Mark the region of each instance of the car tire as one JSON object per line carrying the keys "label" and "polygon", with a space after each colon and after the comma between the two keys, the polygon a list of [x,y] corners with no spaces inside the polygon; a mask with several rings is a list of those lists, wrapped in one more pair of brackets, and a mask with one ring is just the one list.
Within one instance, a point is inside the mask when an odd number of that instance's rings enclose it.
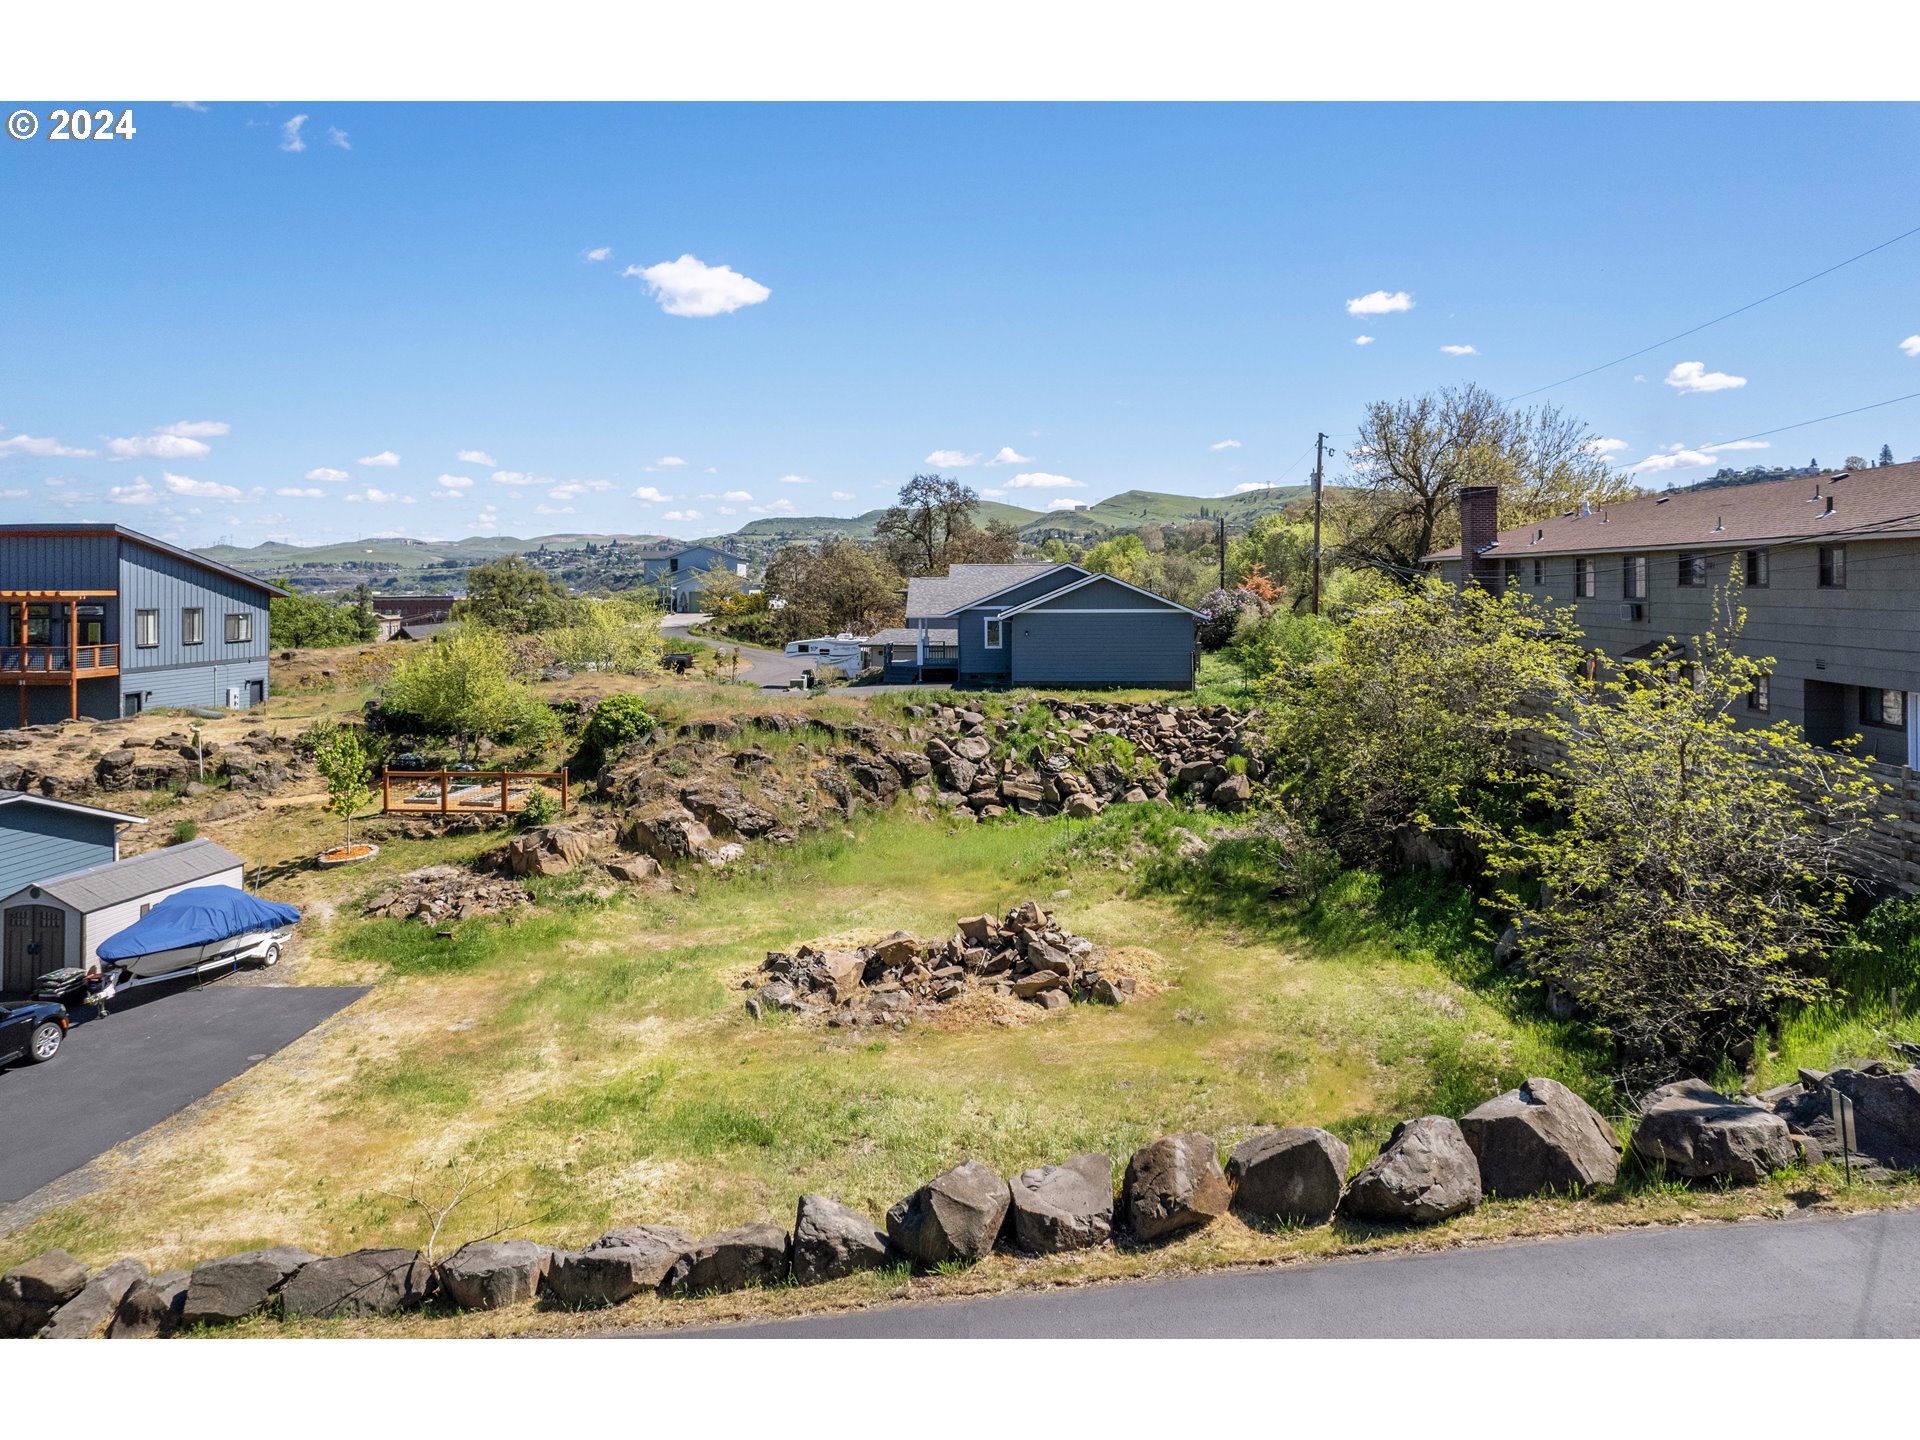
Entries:
{"label": "car tire", "polygon": [[52,1060],[58,1053],[65,1034],[57,1023],[48,1020],[35,1027],[30,1037],[26,1057],[30,1064],[40,1064]]}

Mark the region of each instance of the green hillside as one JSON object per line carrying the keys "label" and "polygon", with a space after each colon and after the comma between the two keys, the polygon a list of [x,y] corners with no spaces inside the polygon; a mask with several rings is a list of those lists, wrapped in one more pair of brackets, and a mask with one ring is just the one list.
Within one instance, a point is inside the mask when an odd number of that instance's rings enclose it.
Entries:
{"label": "green hillside", "polygon": [[[733,533],[745,538],[790,540],[823,538],[831,536],[865,539],[872,537],[886,509],[878,508],[853,517],[779,517],[754,520]],[[1020,528],[1042,517],[1042,512],[982,499],[974,517],[979,524],[1001,521]]]}
{"label": "green hillside", "polygon": [[267,575],[295,566],[347,567],[368,566],[397,566],[409,570],[426,568],[445,562],[467,565],[542,548],[569,549],[616,540],[624,542],[651,541],[665,537],[626,535],[557,534],[527,538],[508,536],[478,536],[446,541],[413,540],[399,537],[380,537],[308,547],[270,541],[254,547],[218,546],[199,548],[195,553],[250,574]]}

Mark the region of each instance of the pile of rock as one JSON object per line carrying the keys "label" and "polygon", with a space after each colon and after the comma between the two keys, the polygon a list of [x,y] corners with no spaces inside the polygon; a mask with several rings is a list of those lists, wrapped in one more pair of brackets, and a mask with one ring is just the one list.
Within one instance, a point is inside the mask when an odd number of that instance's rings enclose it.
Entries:
{"label": "pile of rock", "polygon": [[374,918],[416,919],[426,924],[434,925],[515,910],[533,904],[532,896],[518,881],[478,875],[469,870],[449,864],[432,865],[401,875],[396,889],[381,892],[366,903],[363,913]]}
{"label": "pile of rock", "polygon": [[1121,1005],[1134,997],[1137,984],[1133,977],[1109,972],[1103,953],[1092,942],[1061,929],[1053,913],[1029,899],[999,919],[985,914],[960,919],[953,935],[926,942],[903,930],[865,946],[801,946],[791,952],[770,952],[757,975],[745,983],[754,991],[745,1004],[756,1018],[777,1010],[826,1016],[834,1024],[899,1024],[955,1002],[970,990],[1016,999],[1047,1010],[1064,1009],[1076,999]]}
{"label": "pile of rock", "polygon": [[1248,808],[1255,786],[1268,773],[1268,763],[1253,742],[1246,713],[1227,707],[1035,700],[1030,701],[1018,721],[990,719],[983,711],[953,705],[909,706],[910,734],[923,745],[942,804],[982,820],[1008,813],[1088,818],[1113,802],[1138,803],[1177,794],[1231,813]]}
{"label": "pile of rock", "polygon": [[1855,1131],[1849,1157],[1851,1165],[1871,1175],[1878,1173],[1920,1172],[1920,1068],[1897,1070],[1883,1062],[1860,1062],[1828,1072],[1803,1070],[1796,1082],[1763,1093],[1756,1098],[1782,1120],[1795,1144],[1812,1159],[1835,1159],[1841,1155],[1841,1144],[1831,1116],[1836,1092],[1852,1102]]}

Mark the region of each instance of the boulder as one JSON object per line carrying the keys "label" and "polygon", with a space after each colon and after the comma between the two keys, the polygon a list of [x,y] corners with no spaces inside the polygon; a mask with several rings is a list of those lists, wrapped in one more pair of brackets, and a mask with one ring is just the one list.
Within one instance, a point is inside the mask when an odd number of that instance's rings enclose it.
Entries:
{"label": "boulder", "polygon": [[1251,802],[1251,784],[1247,776],[1243,774],[1229,774],[1219,781],[1208,796],[1209,802],[1216,808],[1230,812],[1244,811]]}
{"label": "boulder", "polygon": [[883,1268],[892,1261],[888,1239],[865,1214],[826,1196],[810,1195],[799,1198],[792,1240],[791,1268],[797,1284],[812,1285],[840,1278],[861,1270]]}
{"label": "boulder", "polygon": [[938,1176],[887,1211],[886,1229],[893,1246],[917,1266],[930,1267],[953,1260],[976,1262],[988,1256],[996,1243],[1011,1202],[1008,1184],[992,1168],[976,1160],[968,1160]]}
{"label": "boulder", "polygon": [[1699,1079],[1689,1079],[1659,1087],[1643,1098],[1641,1118],[1631,1140],[1633,1150],[1645,1160],[1663,1164],[1673,1173],[1690,1178],[1724,1177],[1749,1183],[1794,1163],[1798,1154],[1785,1120],[1768,1110],[1721,1094]]}
{"label": "boulder", "polygon": [[783,1228],[769,1223],[754,1223],[703,1237],[676,1260],[665,1281],[664,1289],[678,1296],[730,1291],[783,1282],[788,1274],[789,1237]]}
{"label": "boulder", "polygon": [[1093,818],[1098,815],[1103,807],[1099,799],[1091,795],[1078,793],[1069,797],[1063,807],[1063,812],[1068,818],[1084,820]]}
{"label": "boulder", "polygon": [[488,1241],[465,1245],[437,1266],[437,1277],[441,1291],[454,1305],[467,1310],[490,1310],[533,1301],[551,1264],[553,1248],[523,1239]]}
{"label": "boulder", "polygon": [[626,848],[646,854],[663,865],[696,857],[711,849],[713,842],[709,829],[683,808],[672,804],[658,807],[630,819],[622,831],[620,839]]}
{"label": "boulder", "polygon": [[1015,1237],[1021,1249],[1038,1254],[1049,1254],[1100,1246],[1110,1237],[1113,1208],[1113,1162],[1107,1155],[1088,1152],[1056,1166],[1045,1166],[1020,1172],[1010,1183],[1012,1221]]}
{"label": "boulder", "polygon": [[432,1273],[421,1252],[409,1249],[367,1249],[309,1262],[287,1281],[281,1293],[284,1315],[320,1318],[356,1317],[393,1314],[419,1307],[427,1297]]}
{"label": "boulder", "polygon": [[60,1307],[78,1295],[87,1283],[88,1269],[64,1250],[53,1249],[0,1275],[0,1338],[24,1338],[37,1333]]}
{"label": "boulder", "polygon": [[1577,1094],[1552,1079],[1530,1078],[1518,1088],[1486,1102],[1461,1119],[1459,1126],[1476,1158],[1484,1191],[1493,1196],[1516,1197],[1572,1187],[1611,1183],[1615,1179],[1620,1156],[1619,1141],[1610,1123]]}
{"label": "boulder", "polygon": [[1200,1132],[1185,1132],[1155,1140],[1134,1153],[1129,1162],[1123,1183],[1121,1205],[1131,1232],[1137,1240],[1148,1241],[1191,1227],[1204,1225],[1225,1214],[1231,1203],[1231,1190],[1218,1160],[1214,1139]]}
{"label": "boulder", "polygon": [[1234,1148],[1224,1171],[1234,1190],[1234,1205],[1245,1213],[1261,1219],[1297,1224],[1320,1224],[1330,1221],[1341,1200],[1351,1154],[1346,1144],[1325,1130],[1314,1127],[1291,1127],[1258,1134]]}
{"label": "boulder", "polygon": [[1094,1000],[1105,1004],[1118,1005],[1130,1002],[1136,995],[1136,982],[1132,976],[1100,976],[1093,977],[1089,985],[1089,993]]}
{"label": "boulder", "polygon": [[584,1248],[583,1254],[612,1249],[634,1249],[656,1252],[676,1257],[693,1243],[694,1237],[677,1227],[664,1225],[643,1225],[617,1228],[599,1237]]}
{"label": "boulder", "polygon": [[146,1266],[136,1259],[123,1259],[102,1269],[72,1298],[57,1310],[41,1333],[43,1339],[90,1339],[102,1337],[114,1320],[129,1291],[148,1277]]}
{"label": "boulder", "polygon": [[299,1270],[320,1257],[297,1247],[279,1246],[236,1254],[201,1263],[192,1270],[182,1313],[183,1321],[190,1325],[234,1321],[264,1309]]}
{"label": "boulder", "polygon": [[1347,1213],[1364,1219],[1397,1220],[1418,1224],[1433,1223],[1475,1208],[1481,1200],[1481,1182],[1476,1160],[1459,1127],[1450,1117],[1426,1116],[1397,1124],[1381,1154],[1353,1178],[1342,1206]]}
{"label": "boulder", "polygon": [[134,1284],[126,1294],[107,1332],[108,1338],[158,1338],[170,1333],[180,1324],[190,1273],[181,1269],[150,1276]]}
{"label": "boulder", "polygon": [[1772,1106],[1790,1126],[1816,1136],[1830,1159],[1841,1151],[1831,1118],[1832,1095],[1836,1090],[1853,1102],[1857,1148],[1853,1151],[1856,1165],[1865,1162],[1890,1171],[1920,1171],[1920,1068],[1895,1073],[1878,1066],[1870,1068],[1843,1067],[1815,1077],[1800,1094]]}
{"label": "boulder", "polygon": [[660,1290],[681,1254],[681,1249],[663,1246],[616,1246],[579,1252],[554,1252],[544,1282],[544,1288],[560,1305],[572,1309],[596,1308],[623,1303],[639,1294]]}
{"label": "boulder", "polygon": [[651,856],[628,856],[610,860],[605,867],[613,878],[630,883],[640,883],[659,875],[662,871],[659,862]]}

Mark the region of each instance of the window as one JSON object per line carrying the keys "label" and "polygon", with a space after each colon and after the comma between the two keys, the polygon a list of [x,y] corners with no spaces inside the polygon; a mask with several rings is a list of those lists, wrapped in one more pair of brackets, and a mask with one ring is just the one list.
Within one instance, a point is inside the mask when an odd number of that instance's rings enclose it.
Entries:
{"label": "window", "polygon": [[1747,708],[1757,713],[1770,713],[1770,676],[1760,675],[1755,678],[1755,682],[1747,697]]}
{"label": "window", "polygon": [[1623,556],[1623,598],[1630,600],[1645,600],[1647,593],[1647,559],[1644,555],[1636,556]]}
{"label": "window", "polygon": [[1846,589],[1846,547],[1842,545],[1821,545],[1819,549],[1819,588]]}
{"label": "window", "polygon": [[984,620],[984,646],[988,649],[1002,649],[1002,631],[1003,623],[1001,619],[989,617]]}
{"label": "window", "polygon": [[1587,558],[1577,561],[1577,593],[1580,597],[1593,598],[1597,593],[1597,562],[1593,559]]}
{"label": "window", "polygon": [[252,637],[252,616],[250,612],[228,612],[225,617],[225,641],[230,644],[251,642]]}
{"label": "window", "polygon": [[204,609],[199,607],[182,609],[182,630],[181,639],[183,645],[192,646],[204,643]]}
{"label": "window", "polygon": [[137,648],[156,648],[159,644],[159,611],[155,609],[136,610],[135,617],[135,644]]}
{"label": "window", "polygon": [[1509,587],[1517,586],[1520,576],[1520,562],[1516,560],[1509,560],[1504,563],[1504,583]]}
{"label": "window", "polygon": [[52,644],[52,607],[48,605],[27,605],[26,610],[26,644],[47,646]]}
{"label": "window", "polygon": [[1750,588],[1766,588],[1769,583],[1769,552],[1763,548],[1744,551],[1745,585]]}
{"label": "window", "polygon": [[1707,557],[1701,552],[1686,552],[1679,555],[1678,570],[1678,586],[1685,588],[1703,587],[1708,583],[1707,568]]}
{"label": "window", "polygon": [[1537,588],[1542,587],[1545,583],[1544,559],[1536,558],[1533,562],[1533,586]]}
{"label": "window", "polygon": [[1905,695],[1901,690],[1862,688],[1860,720],[1863,724],[1899,728],[1905,726]]}

